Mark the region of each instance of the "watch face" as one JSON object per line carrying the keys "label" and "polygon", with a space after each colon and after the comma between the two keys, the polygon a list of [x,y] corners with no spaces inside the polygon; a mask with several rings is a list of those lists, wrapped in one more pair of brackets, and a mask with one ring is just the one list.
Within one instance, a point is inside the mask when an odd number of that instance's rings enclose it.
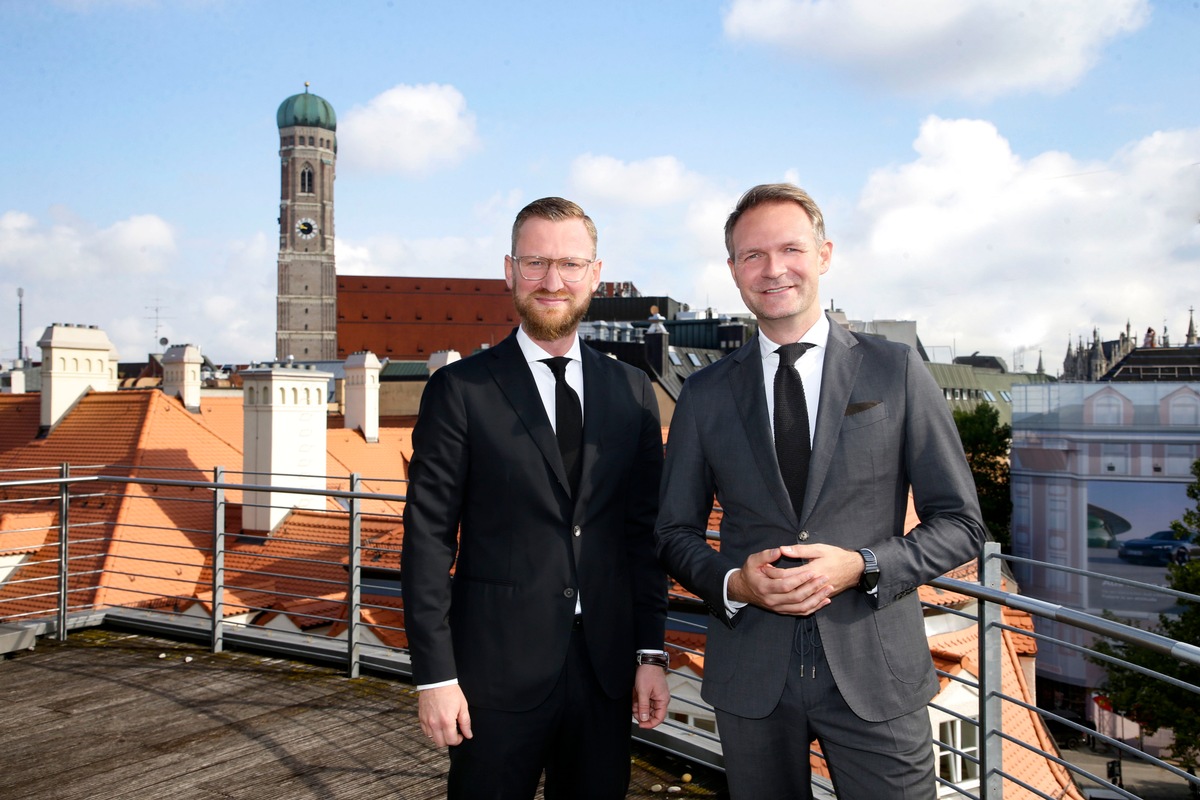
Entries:
{"label": "watch face", "polygon": [[302,218],[296,222],[296,233],[303,239],[311,239],[315,237],[318,231],[318,226],[314,220],[307,218]]}

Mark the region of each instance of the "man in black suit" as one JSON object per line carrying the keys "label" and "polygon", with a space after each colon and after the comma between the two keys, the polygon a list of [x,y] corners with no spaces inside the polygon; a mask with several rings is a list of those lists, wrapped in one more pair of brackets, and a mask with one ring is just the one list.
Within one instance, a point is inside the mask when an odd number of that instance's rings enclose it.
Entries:
{"label": "man in black suit", "polygon": [[[669,572],[706,602],[714,618],[708,629],[703,695],[715,708],[733,798],[810,797],[809,742],[819,740],[841,800],[926,800],[936,795],[930,723],[926,706],[938,690],[916,590],[919,585],[977,556],[986,533],[959,437],[940,390],[920,358],[905,345],[846,331],[821,312],[818,281],[829,268],[833,249],[816,202],[798,187],[776,183],[748,190],[726,222],[727,262],[743,300],[759,321],[759,333],[733,354],[688,378],[672,416],[657,534],[659,552]],[[713,550],[704,537],[715,494],[723,510],[720,552]],[[910,488],[921,523],[906,534],[904,524]]]}
{"label": "man in black suit", "polygon": [[662,462],[662,437],[656,398],[646,374],[581,344],[576,332],[600,280],[596,227],[579,206],[561,198],[545,198],[527,205],[516,218],[504,270],[522,325],[498,345],[437,370],[425,389],[413,437],[402,560],[405,613],[422,729],[438,746],[450,746],[450,798],[532,798],[544,768],[546,798],[623,798],[629,782],[630,711],[643,729],[654,727],[665,718],[668,697],[663,649],[667,583],[654,555],[653,532]]}

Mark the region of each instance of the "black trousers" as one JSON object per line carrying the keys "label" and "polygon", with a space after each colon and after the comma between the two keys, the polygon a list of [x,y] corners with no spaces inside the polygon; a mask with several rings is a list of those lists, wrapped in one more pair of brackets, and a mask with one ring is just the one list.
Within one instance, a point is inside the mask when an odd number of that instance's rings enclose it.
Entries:
{"label": "black trousers", "polygon": [[554,690],[541,705],[529,711],[511,712],[470,707],[473,738],[451,748],[448,796],[451,800],[530,800],[535,795],[540,777],[545,770],[544,797],[548,800],[585,797],[594,800],[618,800],[625,797],[630,779],[630,735],[632,687],[630,697],[609,698],[597,682],[581,631],[572,632],[567,658]]}
{"label": "black trousers", "polygon": [[926,707],[896,719],[877,723],[865,721],[853,713],[838,690],[828,667],[814,621],[799,617],[787,682],[778,707],[763,719],[743,718],[718,709],[716,714],[732,800],[758,800],[769,797],[812,798],[809,747],[814,740],[820,743],[839,800],[929,800],[936,795],[931,725]]}

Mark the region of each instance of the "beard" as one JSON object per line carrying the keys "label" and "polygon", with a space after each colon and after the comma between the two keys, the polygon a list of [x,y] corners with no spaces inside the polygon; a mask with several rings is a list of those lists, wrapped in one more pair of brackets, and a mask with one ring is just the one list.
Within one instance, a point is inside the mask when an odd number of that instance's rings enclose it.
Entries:
{"label": "beard", "polygon": [[[567,293],[555,293],[539,290],[522,296],[518,294],[514,282],[513,293],[514,303],[527,333],[531,338],[541,341],[554,341],[573,334],[588,310],[591,297],[590,293],[577,302]],[[537,296],[561,297],[565,295],[568,300],[568,305],[562,312],[548,311],[534,302]]]}

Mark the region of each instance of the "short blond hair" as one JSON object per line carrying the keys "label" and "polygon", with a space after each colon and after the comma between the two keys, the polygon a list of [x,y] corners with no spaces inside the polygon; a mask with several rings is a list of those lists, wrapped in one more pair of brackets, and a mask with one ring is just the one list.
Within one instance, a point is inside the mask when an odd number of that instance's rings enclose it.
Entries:
{"label": "short blond hair", "polygon": [[728,218],[725,227],[725,242],[730,259],[734,259],[733,231],[737,222],[746,211],[761,205],[778,202],[794,202],[804,210],[810,219],[818,247],[825,242],[825,231],[823,215],[819,207],[809,194],[795,185],[789,183],[760,184],[745,192]]}
{"label": "short blond hair", "polygon": [[592,259],[596,257],[598,238],[597,230],[594,223],[578,204],[560,197],[546,197],[531,202],[518,213],[513,225],[511,238],[512,256],[517,256],[516,249],[520,229],[527,220],[536,217],[555,222],[577,219],[582,221],[593,244]]}

